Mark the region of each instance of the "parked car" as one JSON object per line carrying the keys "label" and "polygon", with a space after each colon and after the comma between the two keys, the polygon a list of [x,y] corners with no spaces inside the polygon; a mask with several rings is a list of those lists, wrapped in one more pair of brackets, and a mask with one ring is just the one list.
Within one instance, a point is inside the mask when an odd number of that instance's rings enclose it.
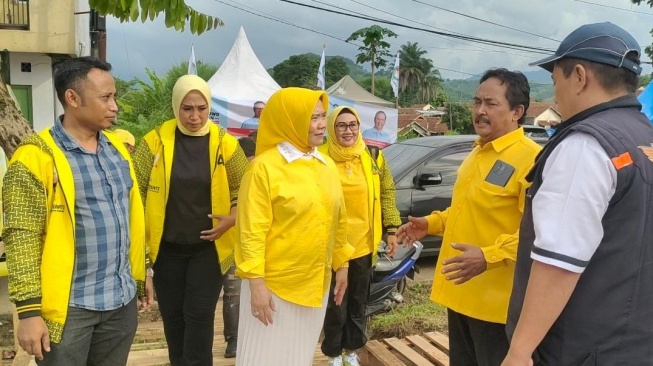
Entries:
{"label": "parked car", "polygon": [[[455,136],[435,136],[416,138],[395,143],[383,149],[389,167],[393,175],[396,189],[396,203],[404,224],[409,216],[419,217],[425,216],[436,210],[443,210],[450,206],[453,188],[457,175],[457,170],[464,159],[471,151],[475,141],[478,137],[474,135],[459,135]],[[421,256],[433,256],[439,253],[442,238],[437,236],[427,236],[421,241],[424,246]],[[537,138],[532,138],[541,145],[545,144],[548,138]]]}
{"label": "parked car", "polygon": [[540,138],[548,138],[549,134],[545,128],[543,127],[531,125],[523,125],[522,127],[524,128],[524,132],[527,136],[535,138],[535,137]]}

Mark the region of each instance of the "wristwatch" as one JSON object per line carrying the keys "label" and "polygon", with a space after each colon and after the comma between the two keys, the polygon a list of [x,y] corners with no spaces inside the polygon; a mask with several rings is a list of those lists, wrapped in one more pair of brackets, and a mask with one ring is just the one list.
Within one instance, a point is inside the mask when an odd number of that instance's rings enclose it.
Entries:
{"label": "wristwatch", "polygon": [[146,271],[146,276],[149,277],[153,277],[154,272],[152,268],[147,268]]}

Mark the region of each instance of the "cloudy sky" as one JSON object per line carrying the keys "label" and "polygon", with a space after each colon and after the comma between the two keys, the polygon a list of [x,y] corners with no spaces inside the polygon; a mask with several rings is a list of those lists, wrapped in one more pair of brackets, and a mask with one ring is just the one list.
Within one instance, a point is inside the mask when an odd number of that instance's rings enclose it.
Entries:
{"label": "cloudy sky", "polygon": [[[370,26],[373,22],[301,7],[276,0],[185,0],[187,4],[207,14],[217,16],[225,22],[225,26],[198,36],[166,29],[162,19],[144,23],[122,23],[112,18],[107,21],[108,59],[114,66],[116,75],[122,78],[145,77],[145,67],[162,74],[173,65],[188,58],[193,43],[198,60],[220,64],[231,48],[240,27],[243,26],[253,49],[265,67],[270,68],[292,55],[310,52],[319,53],[326,42],[328,55],[341,55],[354,59],[358,47],[334,38],[345,39],[357,29]],[[463,0],[454,2],[439,0],[293,0],[304,4],[359,13],[417,27],[530,46],[552,49],[572,30],[585,23],[611,21],[631,32],[643,47],[652,43],[650,32],[653,27],[653,10],[647,6],[632,6],[629,0]],[[527,66],[528,62],[541,58],[541,55],[446,38],[420,31],[383,24],[399,35],[390,41],[393,54],[406,42],[418,42],[446,78],[465,78],[494,66],[530,71],[535,69]],[[486,21],[477,20],[437,9],[427,4],[447,9]],[[631,11],[622,11],[609,7],[617,7]],[[650,65],[645,67],[645,72],[651,72]],[[278,20],[296,25],[297,27],[284,24]],[[516,29],[508,29],[488,22]],[[314,32],[296,27],[308,28]]]}

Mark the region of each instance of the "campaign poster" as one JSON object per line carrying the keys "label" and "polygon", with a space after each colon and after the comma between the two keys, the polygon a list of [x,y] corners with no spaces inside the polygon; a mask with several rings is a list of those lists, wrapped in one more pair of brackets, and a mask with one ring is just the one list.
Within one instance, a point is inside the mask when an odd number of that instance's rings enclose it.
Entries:
{"label": "campaign poster", "polygon": [[348,106],[354,108],[359,115],[361,124],[359,131],[367,145],[377,146],[381,148],[385,147],[395,142],[397,138],[398,114],[397,109],[358,102],[343,98],[331,96],[329,98],[331,110],[340,106]]}
{"label": "campaign poster", "polygon": [[[330,111],[339,106],[348,106],[354,108],[358,113],[361,119],[361,125],[359,131],[367,145],[377,146],[382,148],[396,142],[397,136],[398,113],[397,109],[362,103],[339,97],[329,96]],[[228,130],[229,133],[238,138],[248,136],[253,132],[257,130],[261,113],[265,107],[265,101],[257,100],[228,100],[214,97],[212,99],[212,106],[210,118],[215,123]]]}
{"label": "campaign poster", "polygon": [[236,137],[244,137],[249,136],[252,132],[257,130],[261,113],[265,105],[265,101],[257,100],[248,101],[236,100],[227,100],[220,98],[213,97],[210,119],[215,123],[226,129],[231,134]]}

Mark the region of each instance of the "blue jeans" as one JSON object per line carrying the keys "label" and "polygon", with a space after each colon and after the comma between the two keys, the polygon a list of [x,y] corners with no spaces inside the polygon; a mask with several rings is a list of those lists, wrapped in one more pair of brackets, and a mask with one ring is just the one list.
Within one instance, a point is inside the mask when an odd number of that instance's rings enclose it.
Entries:
{"label": "blue jeans", "polygon": [[51,343],[51,352],[44,352],[44,359],[36,362],[40,366],[123,366],[127,363],[129,353],[136,331],[138,323],[137,314],[137,300],[135,296],[127,305],[117,309],[108,311],[93,311],[79,308],[69,307],[61,343]]}

